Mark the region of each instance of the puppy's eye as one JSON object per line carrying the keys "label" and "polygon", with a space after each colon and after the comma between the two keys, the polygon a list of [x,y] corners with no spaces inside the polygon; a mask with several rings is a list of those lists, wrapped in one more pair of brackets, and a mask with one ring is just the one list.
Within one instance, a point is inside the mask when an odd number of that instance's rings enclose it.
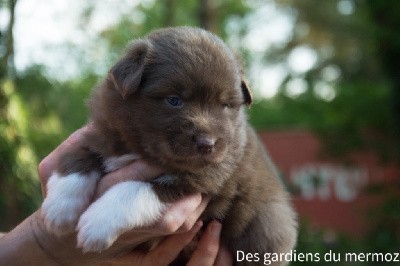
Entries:
{"label": "puppy's eye", "polygon": [[177,96],[169,96],[165,97],[165,102],[169,105],[173,107],[181,107],[183,104],[183,102],[181,98]]}

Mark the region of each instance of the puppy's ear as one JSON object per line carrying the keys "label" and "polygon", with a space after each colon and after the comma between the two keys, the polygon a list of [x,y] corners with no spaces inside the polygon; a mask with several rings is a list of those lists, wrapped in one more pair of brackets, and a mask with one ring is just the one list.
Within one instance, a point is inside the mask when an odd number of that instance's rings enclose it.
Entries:
{"label": "puppy's ear", "polygon": [[150,48],[150,44],[144,40],[140,40],[132,44],[132,46],[128,48],[126,55],[118,62],[113,66],[109,72],[109,80],[113,83],[116,90],[119,91],[123,98],[137,90],[140,84],[146,63],[148,60],[148,56]]}
{"label": "puppy's ear", "polygon": [[241,88],[244,99],[244,104],[247,104],[245,105],[249,106],[251,105],[253,101],[253,97],[248,85],[247,79],[244,77],[246,76],[243,69],[244,63],[243,59],[239,52],[236,50],[232,50],[233,54],[237,61],[240,69],[241,81]]}
{"label": "puppy's ear", "polygon": [[242,79],[241,84],[241,88],[244,99],[244,103],[248,106],[250,106],[251,105],[253,101],[253,97],[251,92],[249,88],[246,80]]}

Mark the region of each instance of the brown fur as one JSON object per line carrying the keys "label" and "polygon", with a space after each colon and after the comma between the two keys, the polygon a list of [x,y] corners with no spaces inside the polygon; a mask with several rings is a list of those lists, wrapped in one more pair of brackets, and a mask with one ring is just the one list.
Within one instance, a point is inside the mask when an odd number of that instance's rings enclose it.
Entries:
{"label": "brown fur", "polygon": [[[223,224],[222,240],[230,247],[234,256],[237,250],[259,254],[262,265],[262,254],[269,252],[287,252],[294,247],[296,239],[296,217],[290,205],[288,196],[278,179],[274,168],[246,119],[244,106],[252,103],[251,95],[244,80],[240,64],[234,55],[219,38],[203,30],[185,27],[156,30],[145,38],[132,43],[124,56],[110,71],[105,81],[95,89],[89,103],[91,114],[90,119],[95,129],[87,139],[85,146],[72,149],[65,158],[68,162],[74,157],[73,170],[87,171],[86,163],[104,173],[104,169],[98,163],[99,158],[105,159],[109,157],[135,152],[153,164],[160,165],[167,170],[166,174],[176,177],[174,183],[166,184],[157,180],[152,181],[155,190],[162,201],[171,202],[184,195],[199,192],[212,198],[202,216],[202,220],[219,219]],[[211,152],[200,153],[195,141],[200,137],[216,140]],[[165,96],[178,95],[183,99],[183,106],[179,108],[168,106],[165,101]],[[60,173],[68,173],[70,166],[59,166]]]}

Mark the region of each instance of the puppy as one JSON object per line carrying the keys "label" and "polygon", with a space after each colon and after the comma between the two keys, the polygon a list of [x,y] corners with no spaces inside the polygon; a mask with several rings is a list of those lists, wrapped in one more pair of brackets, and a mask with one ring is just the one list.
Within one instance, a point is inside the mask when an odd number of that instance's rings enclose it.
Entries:
{"label": "puppy", "polygon": [[[204,222],[215,218],[223,223],[222,240],[230,249],[235,257],[237,251],[260,255],[269,252],[287,252],[295,246],[297,232],[296,216],[290,204],[288,196],[279,180],[275,169],[246,119],[245,107],[251,104],[252,98],[243,76],[243,71],[238,60],[219,38],[204,30],[187,27],[160,29],[132,43],[123,57],[112,67],[104,81],[94,90],[89,101],[90,117],[94,130],[85,136],[84,144],[69,149],[61,158],[59,164],[48,182],[48,195],[43,204],[42,210],[48,229],[57,234],[78,230],[78,246],[86,252],[99,252],[111,246],[119,235],[134,228],[149,225],[156,222],[167,205],[188,194],[201,193],[211,199],[201,218]],[[118,169],[140,157],[151,163],[166,169],[166,173],[149,182],[131,181],[115,185],[90,206],[97,182],[104,174]]]}

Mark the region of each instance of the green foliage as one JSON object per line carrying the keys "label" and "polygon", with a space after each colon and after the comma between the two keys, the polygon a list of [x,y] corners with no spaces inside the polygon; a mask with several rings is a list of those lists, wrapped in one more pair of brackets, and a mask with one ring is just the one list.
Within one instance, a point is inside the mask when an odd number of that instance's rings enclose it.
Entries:
{"label": "green foliage", "polygon": [[352,150],[372,150],[381,155],[382,159],[388,160],[399,152],[395,142],[395,134],[391,117],[391,107],[387,104],[390,99],[390,91],[386,84],[373,84],[362,81],[344,82],[337,84],[335,98],[330,101],[319,98],[310,90],[297,97],[291,97],[282,92],[272,100],[263,100],[255,103],[250,112],[251,121],[258,129],[268,129],[293,127],[298,128],[307,128],[312,130],[324,140],[326,152],[332,155],[342,156]]}
{"label": "green foliage", "polygon": [[[312,255],[314,256],[312,261],[294,261],[289,264],[292,265],[344,265],[349,265],[349,262],[345,262],[345,253],[350,252],[361,253],[366,252],[361,241],[359,241],[352,239],[348,236],[328,230],[317,229],[306,221],[302,221],[299,231],[297,247],[296,248],[296,252]],[[350,265],[366,265],[365,263],[357,262],[359,263],[354,262]],[[326,254],[336,254],[326,258]],[[328,262],[330,258],[332,261]]]}
{"label": "green foliage", "polygon": [[[46,71],[46,66],[33,65],[22,71],[16,72],[15,76],[6,76],[15,72],[14,66],[7,63],[13,60],[13,53],[7,54],[7,58],[1,53],[0,100],[0,170],[2,174],[0,178],[0,231],[9,229],[37,208],[41,200],[37,171],[36,170],[38,163],[73,131],[85,124],[87,117],[87,109],[83,101],[89,96],[91,90],[104,74],[98,70],[107,69],[118,59],[127,43],[133,39],[139,38],[154,29],[166,26],[179,25],[199,25],[198,11],[201,1],[191,0],[189,1],[149,1],[145,4],[141,4],[132,11],[133,15],[143,16],[143,21],[129,15],[122,16],[117,23],[104,30],[92,40],[88,47],[94,47],[95,51],[101,46],[108,51],[103,59],[96,58],[96,65],[87,62],[81,47],[75,47],[66,43],[65,47],[70,54],[80,55],[75,58],[82,69],[82,74],[68,80],[60,81],[50,76]],[[225,36],[225,25],[230,16],[242,16],[246,14],[246,6],[243,1],[224,0],[214,6],[217,17],[218,30]],[[86,7],[82,11],[82,27],[90,20],[96,6],[96,2],[88,2]],[[3,37],[13,35],[2,33],[0,41],[0,48],[4,48],[10,43]]]}
{"label": "green foliage", "polygon": [[[113,61],[117,58],[120,52],[126,45],[131,40],[142,37],[149,32],[156,29],[168,26],[201,26],[199,16],[200,1],[196,0],[182,1],[162,1],[158,0],[145,4],[140,4],[133,13],[144,19],[138,20],[131,16],[126,15],[121,18],[116,25],[109,27],[100,34],[99,38],[106,41],[111,52],[111,57]],[[243,17],[251,10],[244,1],[228,0],[223,0],[210,4],[212,18],[216,26],[213,30],[224,39],[227,35],[226,26],[229,20],[233,17]],[[117,55],[113,54],[113,51],[117,51]]]}
{"label": "green foliage", "polygon": [[[354,151],[364,150],[375,152],[385,163],[389,162],[400,167],[400,115],[400,79],[398,73],[400,66],[400,44],[397,32],[400,22],[400,1],[325,1],[316,7],[314,0],[290,1],[290,6],[296,9],[297,19],[292,38],[285,46],[272,50],[266,54],[266,59],[285,62],[290,52],[300,45],[306,45],[313,48],[318,53],[318,61],[308,73],[294,73],[289,71],[278,95],[273,100],[257,102],[251,112],[251,121],[260,128],[302,127],[310,129],[320,137],[327,154],[335,156],[339,160],[347,160],[348,154]],[[393,182],[380,184],[384,189],[378,194],[383,198],[381,203],[375,210],[373,218],[369,220],[374,226],[367,238],[363,238],[357,243],[353,244],[352,248],[361,247],[370,251],[392,252],[400,248],[400,218],[398,184],[398,175]],[[308,84],[305,92],[292,97],[286,87],[291,79],[301,78]],[[335,80],[324,79],[324,71],[328,65],[340,68],[340,77]],[[331,98],[323,98],[318,92],[317,84],[321,81],[328,85],[335,96]],[[352,13],[341,14],[336,7],[342,2],[354,4]],[[307,33],[299,34],[299,27],[306,27]],[[395,188],[396,193],[386,193],[391,187]],[[276,1],[286,5],[288,1]],[[327,47],[331,52],[326,55]],[[314,12],[309,12],[311,5]]]}
{"label": "green foliage", "polygon": [[85,123],[87,115],[87,110],[84,101],[88,96],[91,89],[97,81],[98,77],[92,74],[86,75],[80,79],[63,82],[53,80],[45,75],[43,66],[33,66],[20,74],[16,81],[16,85],[18,89],[17,93],[25,104],[27,109],[26,116],[26,129],[25,136],[27,140],[32,143],[35,148],[35,152],[39,158],[43,158],[73,131],[80,127]]}
{"label": "green foliage", "polygon": [[1,174],[0,181],[0,217],[6,217],[0,220],[0,229],[9,229],[10,226],[23,219],[26,215],[26,213],[30,213],[38,207],[40,189],[35,178],[35,172],[36,159],[31,149],[31,144],[27,142],[23,134],[24,128],[24,120],[23,116],[27,113],[19,96],[15,93],[14,84],[11,80],[4,79],[0,81],[1,87],[0,96],[2,104],[0,120],[0,170]]}
{"label": "green foliage", "polygon": [[400,213],[399,195],[400,191],[399,186],[387,186],[380,184],[376,184],[375,187],[367,192],[372,196],[381,195],[386,195],[383,198],[379,208],[370,209],[367,214],[367,218],[371,223],[372,227],[365,239],[366,243],[369,243],[368,247],[369,251],[380,252],[397,252],[400,248],[400,233],[399,229]]}

